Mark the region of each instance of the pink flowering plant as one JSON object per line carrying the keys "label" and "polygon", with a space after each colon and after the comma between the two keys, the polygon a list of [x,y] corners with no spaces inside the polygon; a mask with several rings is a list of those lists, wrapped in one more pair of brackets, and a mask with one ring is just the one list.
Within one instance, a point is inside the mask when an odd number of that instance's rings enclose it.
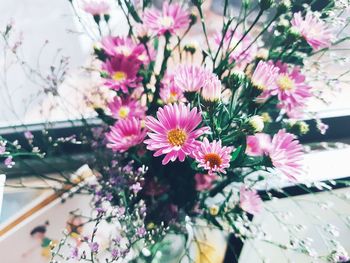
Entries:
{"label": "pink flowering plant", "polygon": [[[93,205],[97,215],[87,222],[96,222],[92,236],[80,239],[90,247],[90,254],[72,247],[72,259],[94,262],[110,262],[129,259],[139,262],[168,262],[163,259],[154,261],[168,233],[191,237],[187,225],[205,221],[206,226],[230,233],[243,241],[250,236],[249,220],[263,211],[262,190],[256,187],[260,181],[268,181],[270,177],[297,183],[306,176],[302,165],[304,150],[299,139],[311,129],[303,119],[308,116],[308,101],[316,96],[304,68],[306,60],[344,41],[337,38],[327,17],[330,10],[338,11],[334,5],[306,6],[290,1],[259,0],[256,4],[243,0],[238,17],[231,15],[230,1],[224,1],[222,26],[211,35],[208,28],[211,21],[206,21],[201,0],[183,1],[164,1],[159,8],[148,1],[116,1],[128,24],[128,34],[122,35],[108,27],[113,7],[106,1],[82,1],[82,9],[93,17],[99,33],[93,54],[101,80],[101,87],[110,90],[113,97],[106,99],[105,107],[93,104],[96,115],[102,122],[102,126],[94,128],[89,141],[94,157],[88,163],[96,172],[96,181],[84,186],[93,197]],[[105,252],[95,239],[98,224],[103,221],[114,222],[120,231],[112,237]],[[14,165],[5,143],[0,140],[0,155],[8,166]],[[190,44],[191,32],[199,28],[202,41],[200,47]],[[308,254],[305,243],[287,248]],[[59,257],[61,245],[54,252],[53,257]],[[243,220],[246,224],[243,231],[237,224]],[[101,261],[102,254],[107,251],[109,256]]]}
{"label": "pink flowering plant", "polygon": [[[245,13],[256,8],[257,17],[244,28],[245,19],[229,16],[229,2],[225,0],[224,23],[214,36],[208,35],[202,9],[202,1],[194,0],[186,4],[165,1],[159,10],[146,1],[133,4],[127,0],[120,6],[126,15],[130,28],[127,36],[102,35],[101,44],[95,47],[95,54],[101,65],[100,73],[104,80],[104,85],[114,91],[114,97],[108,104],[108,110],[96,108],[96,112],[108,126],[100,147],[112,152],[108,172],[101,177],[102,182],[113,179],[115,169],[126,164],[129,170],[143,170],[137,175],[130,176],[131,172],[119,172],[117,183],[108,186],[101,182],[98,200],[106,200],[122,211],[121,222],[127,212],[131,218],[138,217],[138,226],[130,230],[134,237],[142,239],[151,254],[156,253],[155,245],[147,240],[161,240],[166,231],[178,233],[186,232],[183,226],[187,218],[204,220],[210,225],[241,235],[234,222],[237,218],[246,214],[255,215],[263,210],[261,198],[253,185],[271,175],[278,176],[295,182],[304,176],[302,164],[303,148],[297,138],[308,131],[308,125],[301,119],[307,112],[307,100],[313,96],[312,88],[303,72],[303,60],[321,50],[326,50],[335,42],[333,31],[321,17],[328,9],[295,11],[300,7],[288,1],[261,0],[257,7],[252,7],[247,1],[242,4]],[[195,24],[201,24],[205,41],[200,48],[182,42]],[[217,207],[209,206],[205,200],[219,196],[223,198]],[[257,24],[264,16],[266,20],[261,29]],[[125,256],[119,247],[115,258]],[[146,253],[140,253],[141,257],[151,257]],[[290,125],[289,119],[294,119],[294,124]],[[283,25],[286,19],[292,22]],[[251,176],[259,172],[258,178]],[[101,208],[100,215],[106,212]]]}

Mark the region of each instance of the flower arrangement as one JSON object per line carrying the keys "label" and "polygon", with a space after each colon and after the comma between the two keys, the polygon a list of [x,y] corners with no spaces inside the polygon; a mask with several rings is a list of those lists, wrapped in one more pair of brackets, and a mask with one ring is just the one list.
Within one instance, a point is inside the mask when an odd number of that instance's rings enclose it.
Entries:
{"label": "flower arrangement", "polygon": [[[291,1],[259,0],[257,5],[243,0],[239,16],[232,16],[229,1],[224,1],[222,27],[214,34],[208,34],[208,24],[203,13],[203,1],[195,0],[185,3],[165,1],[159,10],[148,1],[118,1],[119,7],[123,12],[129,25],[129,33],[123,37],[103,33],[103,19],[107,26],[110,19],[110,5],[105,1],[83,1],[83,10],[92,15],[101,35],[98,43],[94,48],[94,55],[103,84],[112,91],[114,97],[105,102],[104,107],[94,105],[98,117],[103,121],[102,132],[95,129],[93,147],[97,156],[91,165],[97,172],[96,181],[85,186],[93,196],[96,227],[103,220],[118,224],[118,232],[111,239],[107,249],[103,250],[94,237],[96,231],[90,236],[83,239],[90,249],[90,257],[73,246],[71,258],[94,262],[103,258],[109,262],[120,260],[146,262],[159,256],[159,252],[170,234],[182,235],[190,239],[189,225],[203,224],[234,235],[243,240],[255,234],[249,227],[251,216],[259,214],[264,207],[255,185],[272,177],[280,177],[296,183],[305,176],[302,160],[304,151],[298,137],[308,132],[309,127],[302,119],[309,115],[308,100],[315,98],[317,93],[304,69],[307,60],[344,41],[338,38],[330,22],[342,8],[332,1],[318,9],[307,1],[302,7]],[[203,41],[200,47],[185,42],[195,25],[200,27]],[[304,244],[288,248],[308,253]],[[332,260],[344,262],[349,258],[343,253],[343,258]],[[59,248],[53,252],[54,259],[61,253]],[[165,262],[161,259],[151,262]]]}

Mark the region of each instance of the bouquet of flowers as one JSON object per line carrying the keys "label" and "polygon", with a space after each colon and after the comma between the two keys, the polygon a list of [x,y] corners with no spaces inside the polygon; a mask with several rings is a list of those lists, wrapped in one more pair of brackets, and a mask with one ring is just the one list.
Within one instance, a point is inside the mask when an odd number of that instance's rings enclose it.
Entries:
{"label": "bouquet of flowers", "polygon": [[[164,1],[159,9],[149,1],[137,1],[119,0],[118,4],[129,26],[127,35],[117,36],[105,33],[112,15],[107,1],[79,1],[81,7],[90,14],[101,37],[94,47],[95,64],[103,82],[98,96],[104,97],[104,103],[91,103],[103,124],[93,130],[94,161],[88,164],[96,171],[94,181],[83,186],[93,197],[93,205],[97,214],[87,222],[96,222],[91,237],[82,238],[90,250],[83,252],[73,245],[71,257],[79,260],[109,262],[115,261],[160,262],[218,262],[223,258],[210,261],[210,252],[195,253],[192,244],[206,252],[198,237],[198,228],[216,229],[224,233],[231,233],[241,241],[258,236],[263,239],[262,231],[251,226],[251,217],[262,211],[262,200],[257,190],[259,183],[278,177],[294,182],[303,181],[306,174],[302,164],[304,150],[297,138],[309,132],[309,126],[303,119],[314,115],[307,110],[308,102],[320,96],[320,91],[311,85],[315,78],[310,69],[331,47],[347,40],[336,34],[334,25],[340,21],[342,11],[348,4],[341,1],[276,1],[270,0],[242,1],[239,13],[235,16],[228,0],[224,1],[221,26],[213,35],[203,9],[203,0],[193,0],[188,2]],[[111,236],[107,247],[103,248],[94,238],[102,220],[118,228]],[[182,244],[173,261],[165,258],[172,242]],[[335,262],[348,260],[347,254],[333,251],[325,257]],[[200,31],[201,45],[196,45],[188,40],[192,30]],[[308,254],[305,242],[285,248]],[[327,127],[318,119],[317,126],[324,133]],[[60,247],[52,251],[54,259],[60,255]],[[70,0],[74,9],[78,3]],[[108,90],[108,97],[101,91]]]}

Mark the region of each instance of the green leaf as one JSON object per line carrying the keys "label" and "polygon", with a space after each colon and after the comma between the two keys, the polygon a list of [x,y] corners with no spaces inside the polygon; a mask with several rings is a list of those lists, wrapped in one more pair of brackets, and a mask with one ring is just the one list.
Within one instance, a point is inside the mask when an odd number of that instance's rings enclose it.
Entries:
{"label": "green leaf", "polygon": [[243,146],[239,146],[231,155],[231,160],[232,162],[236,160],[238,157],[241,151],[242,147]]}
{"label": "green leaf", "polygon": [[139,23],[142,23],[142,21],[135,9],[133,5],[128,1],[124,1],[127,7],[129,12],[135,21]]}

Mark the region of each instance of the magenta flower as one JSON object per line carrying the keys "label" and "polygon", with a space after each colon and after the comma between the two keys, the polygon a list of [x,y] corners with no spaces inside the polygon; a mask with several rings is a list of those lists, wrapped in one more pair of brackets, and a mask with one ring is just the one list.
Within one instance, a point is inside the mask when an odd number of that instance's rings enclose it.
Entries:
{"label": "magenta flower", "polygon": [[82,5],[82,9],[86,12],[94,16],[99,15],[108,14],[108,13],[110,10],[110,6],[106,0],[85,0],[81,1]]}
{"label": "magenta flower", "polygon": [[176,86],[180,88],[183,92],[197,92],[203,87],[206,82],[206,81],[212,74],[211,72],[204,68],[200,66],[188,65],[182,65],[174,74],[174,82]]}
{"label": "magenta flower", "polygon": [[276,65],[279,69],[279,74],[276,79],[276,87],[273,89],[263,91],[262,97],[277,96],[280,102],[278,106],[286,111],[288,115],[292,114],[293,116],[293,111],[297,108],[299,113],[305,105],[308,98],[312,97],[311,91],[311,87],[305,83],[305,77],[300,71],[300,67],[294,67],[292,70],[288,71],[288,65],[283,63],[277,62]]}
{"label": "magenta flower", "polygon": [[[249,63],[253,60],[257,52],[257,47],[255,44],[251,45],[253,40],[250,34],[248,34],[241,40],[243,33],[241,29],[236,29],[235,31],[231,30],[227,31],[223,39],[222,32],[215,33],[214,40],[215,44],[218,49],[221,43],[224,55],[231,51],[229,58],[231,63],[234,62],[236,66],[240,69],[242,69]],[[240,42],[237,46],[238,40]]]}
{"label": "magenta flower", "polygon": [[270,135],[263,133],[258,133],[254,135],[247,136],[247,141],[246,154],[252,156],[261,156],[265,154],[268,154],[271,143],[271,139]]}
{"label": "magenta flower", "polygon": [[146,131],[141,128],[141,121],[135,118],[125,119],[117,121],[115,125],[110,127],[110,132],[106,134],[106,138],[108,142],[107,147],[112,149],[113,151],[124,152],[130,148],[139,144],[143,141],[146,135]]}
{"label": "magenta flower", "polygon": [[211,188],[213,183],[217,178],[217,175],[213,174],[207,174],[197,173],[196,175],[195,173],[196,190],[199,191],[203,191]]}
{"label": "magenta flower", "polygon": [[303,19],[301,12],[295,13],[291,21],[292,26],[301,34],[310,46],[315,50],[328,47],[330,47],[333,36],[331,30],[327,27],[326,23],[313,13],[314,12],[308,11]]}
{"label": "magenta flower", "polygon": [[144,25],[154,32],[159,35],[163,35],[167,32],[173,34],[177,34],[179,30],[184,29],[188,27],[190,22],[190,14],[181,7],[178,3],[174,3],[170,4],[164,1],[163,6],[161,11],[154,9],[146,9],[143,16],[143,21]]}
{"label": "magenta flower", "polygon": [[128,93],[128,88],[136,88],[140,80],[140,79],[137,75],[140,65],[139,61],[132,57],[117,56],[119,57],[113,57],[107,60],[103,65],[103,69],[109,72],[110,78],[106,80],[105,85],[117,91],[121,90],[125,93]]}
{"label": "magenta flower", "polygon": [[270,62],[260,61],[257,66],[251,78],[251,81],[254,86],[258,89],[262,91],[274,89],[276,89],[276,80],[278,76],[279,70],[278,68],[271,63]]}
{"label": "magenta flower", "polygon": [[199,143],[196,139],[210,129],[207,127],[197,128],[202,120],[201,113],[197,111],[196,107],[191,110],[189,105],[186,106],[182,104],[171,104],[158,109],[157,114],[158,120],[153,117],[149,116],[146,117],[146,127],[152,132],[148,132],[149,139],[145,140],[144,143],[147,144],[147,150],[156,151],[154,154],[155,157],[165,154],[165,156],[162,162],[164,165],[171,161],[178,159],[182,162],[184,161],[186,156],[192,156],[192,152],[195,150]]}
{"label": "magenta flower", "polygon": [[107,55],[112,56],[118,56],[133,57],[140,61],[140,63],[147,64],[154,59],[154,52],[153,48],[151,53],[149,49],[149,55],[144,45],[135,43],[131,38],[125,37],[116,37],[108,36],[103,38],[101,43],[103,48]]}
{"label": "magenta flower", "polygon": [[262,208],[262,201],[256,190],[252,189],[253,190],[248,189],[245,185],[242,185],[240,189],[240,207],[245,211],[250,214],[255,215],[261,212]]}
{"label": "magenta flower", "polygon": [[146,108],[140,104],[140,102],[129,98],[125,99],[120,98],[122,97],[116,96],[113,101],[108,104],[108,107],[113,117],[117,119],[124,119],[134,117],[141,119],[145,116]]}
{"label": "magenta flower", "polygon": [[185,102],[185,97],[184,97],[182,89],[175,85],[174,82],[174,76],[172,75],[166,74],[164,78],[163,77],[162,85],[160,91],[160,97],[165,104],[169,104],[177,102]]}
{"label": "magenta flower", "polygon": [[283,174],[291,180],[295,181],[297,176],[299,176],[302,172],[302,167],[301,163],[303,155],[303,150],[301,145],[298,140],[295,140],[295,135],[285,132],[285,130],[279,130],[277,134],[274,135],[272,141],[271,146],[269,150],[269,155],[271,159],[273,166]]}
{"label": "magenta flower", "polygon": [[197,162],[199,163],[198,166],[207,170],[210,175],[217,172],[226,173],[225,169],[229,167],[230,165],[231,153],[234,147],[225,147],[227,146],[222,147],[221,141],[214,141],[210,143],[208,139],[206,137],[200,145],[193,153]]}

